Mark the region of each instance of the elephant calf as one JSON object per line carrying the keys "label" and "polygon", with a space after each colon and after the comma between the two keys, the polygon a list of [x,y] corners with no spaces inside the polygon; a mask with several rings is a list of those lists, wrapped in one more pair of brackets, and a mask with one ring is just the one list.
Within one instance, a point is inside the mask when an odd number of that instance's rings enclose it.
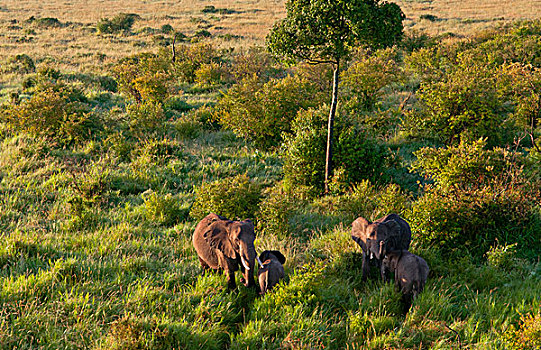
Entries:
{"label": "elephant calf", "polygon": [[404,312],[406,312],[410,309],[412,301],[423,291],[429,272],[429,267],[424,259],[407,251],[395,251],[387,253],[387,254],[383,261],[383,265],[392,272],[394,272],[395,278],[395,286],[402,294],[402,298],[404,306]]}
{"label": "elephant calf", "polygon": [[269,290],[273,288],[284,276],[284,270],[283,265],[286,260],[285,256],[278,251],[272,250],[266,250],[259,255],[259,260],[263,263],[259,270],[258,275],[259,283],[261,291],[260,294],[263,295]]}

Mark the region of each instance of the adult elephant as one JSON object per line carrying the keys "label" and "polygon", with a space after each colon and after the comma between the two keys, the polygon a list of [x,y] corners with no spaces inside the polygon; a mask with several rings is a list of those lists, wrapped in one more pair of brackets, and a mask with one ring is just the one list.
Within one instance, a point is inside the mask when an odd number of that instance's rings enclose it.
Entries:
{"label": "adult elephant", "polygon": [[228,287],[233,290],[236,286],[234,273],[240,268],[244,276],[244,284],[248,287],[256,287],[253,274],[257,255],[254,245],[255,236],[254,225],[250,220],[238,221],[233,221],[219,215],[212,213],[201,220],[196,227],[193,236],[193,244],[198,255],[200,263],[204,270],[212,269],[215,270],[223,269],[227,275]]}
{"label": "adult elephant", "polygon": [[362,279],[366,280],[369,270],[370,260],[374,258],[379,269],[383,280],[387,281],[387,270],[381,263],[385,256],[386,252],[405,250],[409,248],[411,240],[411,230],[409,224],[398,215],[393,213],[377,220],[372,223],[362,217],[357,218],[352,224],[352,239],[361,246],[363,254],[362,265]]}

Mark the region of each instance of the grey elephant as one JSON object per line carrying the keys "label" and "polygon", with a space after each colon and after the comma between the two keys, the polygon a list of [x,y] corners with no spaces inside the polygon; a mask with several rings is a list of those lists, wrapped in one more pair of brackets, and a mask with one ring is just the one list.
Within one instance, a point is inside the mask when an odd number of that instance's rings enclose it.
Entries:
{"label": "grey elephant", "polygon": [[387,272],[381,263],[387,252],[405,250],[409,248],[411,241],[411,230],[409,224],[398,215],[393,213],[377,220],[372,223],[362,217],[357,218],[352,224],[352,239],[360,245],[363,253],[362,264],[362,279],[366,281],[369,271],[370,260],[374,259],[380,271],[383,280],[387,281]]}
{"label": "grey elephant", "polygon": [[213,213],[211,213],[201,220],[196,227],[193,236],[193,244],[198,255],[200,263],[204,270],[224,270],[227,275],[228,288],[233,289],[236,287],[235,278],[235,272],[240,268],[243,274],[245,287],[256,287],[253,274],[257,255],[254,245],[255,236],[254,225],[250,220],[238,221],[233,221]]}
{"label": "grey elephant", "polygon": [[286,260],[285,256],[281,252],[274,250],[265,250],[260,254],[259,259],[262,265],[259,270],[258,274],[258,278],[260,287],[260,294],[263,295],[268,291],[272,289],[284,276],[284,270],[283,265]]}
{"label": "grey elephant", "polygon": [[412,301],[422,292],[426,283],[428,277],[429,269],[428,265],[424,259],[407,251],[394,251],[389,253],[388,252],[382,263],[392,272],[394,272],[395,285],[396,289],[402,293],[402,298],[405,313],[410,309]]}

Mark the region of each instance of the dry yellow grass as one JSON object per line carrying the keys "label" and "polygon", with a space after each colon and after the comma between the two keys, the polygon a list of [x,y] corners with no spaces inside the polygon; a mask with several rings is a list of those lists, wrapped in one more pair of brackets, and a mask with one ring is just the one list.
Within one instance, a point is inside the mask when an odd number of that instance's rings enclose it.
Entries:
{"label": "dry yellow grass", "polygon": [[[285,16],[284,0],[154,0],[140,1],[118,0],[3,0],[0,4],[0,64],[7,58],[16,54],[26,53],[38,61],[69,71],[99,70],[121,57],[143,51],[155,50],[158,45],[154,35],[139,31],[145,27],[158,28],[169,23],[176,30],[192,36],[197,30],[206,29],[213,35],[210,41],[221,47],[244,47],[263,44],[265,36],[274,22]],[[541,18],[541,0],[397,0],[407,16],[405,23],[407,30],[413,29],[435,34],[447,32],[466,34],[506,21]],[[143,18],[136,22],[133,29],[134,35],[124,36],[101,36],[91,31],[100,19],[113,17],[121,12],[138,14]],[[39,28],[24,21],[32,16],[37,18],[50,17],[58,18],[62,23],[72,22],[77,24],[60,28]],[[236,11],[230,14],[210,14],[200,11],[208,5]],[[436,15],[435,21],[421,19],[422,15]],[[237,39],[223,36],[241,36]]]}

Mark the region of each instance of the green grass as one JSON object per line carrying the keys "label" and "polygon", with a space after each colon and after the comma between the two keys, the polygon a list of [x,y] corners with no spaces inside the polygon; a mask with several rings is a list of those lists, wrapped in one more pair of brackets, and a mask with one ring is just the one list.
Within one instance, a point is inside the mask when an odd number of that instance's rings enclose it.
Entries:
{"label": "green grass", "polygon": [[[391,283],[382,283],[373,267],[368,282],[361,281],[361,250],[350,238],[351,221],[360,215],[374,220],[394,210],[407,217],[422,190],[423,179],[409,170],[418,148],[435,145],[428,139],[413,139],[399,129],[403,115],[391,115],[386,121],[394,130],[376,130],[377,137],[395,155],[388,170],[391,185],[362,183],[339,194],[316,196],[301,187],[279,192],[283,177],[281,149],[261,151],[248,141],[212,123],[213,107],[227,84],[210,91],[185,82],[174,82],[172,97],[165,104],[168,117],[162,129],[135,137],[127,127],[126,104],[134,102],[115,90],[105,67],[101,73],[66,72],[63,80],[80,88],[94,112],[103,120],[102,130],[85,141],[69,144],[8,129],[0,106],[0,335],[0,349],[323,349],[510,349],[508,339],[525,333],[521,315],[540,316],[541,294],[541,265],[534,246],[507,250],[507,242],[494,242],[500,249],[475,258],[459,246],[449,251],[419,244],[414,231],[411,251],[426,259],[431,270],[426,288],[408,314],[403,314],[399,294]],[[285,277],[276,289],[262,297],[242,286],[237,272],[237,289],[229,291],[224,273],[203,274],[190,238],[197,223],[190,215],[199,185],[243,174],[267,191],[256,215],[256,250],[277,249],[286,255]],[[416,90],[406,82],[385,92],[380,118],[403,101],[394,90]],[[24,76],[5,73],[0,81],[9,81],[0,92],[5,104],[10,91],[20,89]],[[20,98],[29,98],[33,91],[25,89]]]}

